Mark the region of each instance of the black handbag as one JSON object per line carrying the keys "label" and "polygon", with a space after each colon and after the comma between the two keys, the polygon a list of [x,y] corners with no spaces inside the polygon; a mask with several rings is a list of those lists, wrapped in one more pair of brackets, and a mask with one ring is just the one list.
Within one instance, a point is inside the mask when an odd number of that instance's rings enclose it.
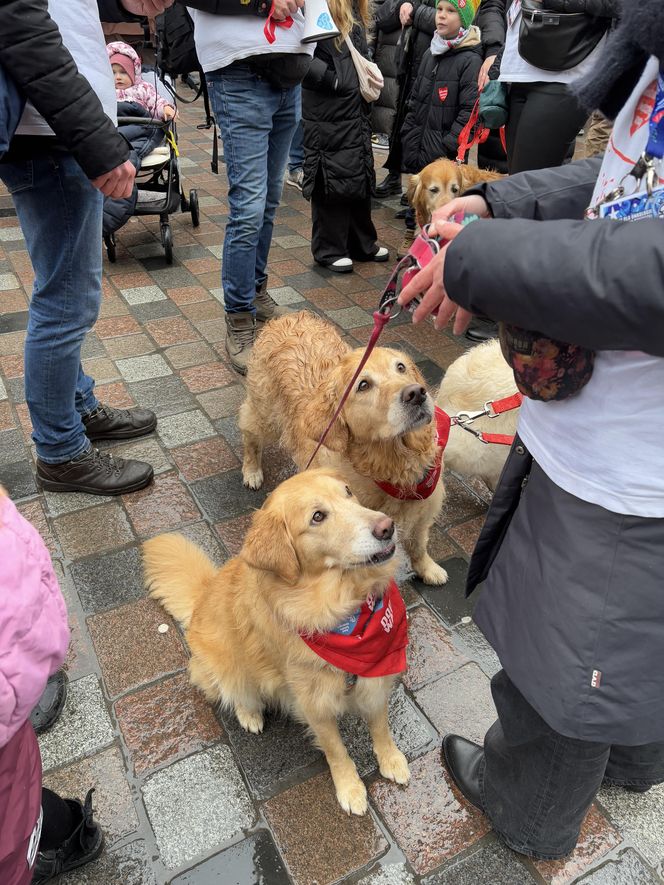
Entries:
{"label": "black handbag", "polygon": [[549,71],[565,71],[574,68],[590,55],[610,26],[610,18],[592,17],[585,13],[561,13],[547,11],[538,0],[522,0],[518,47],[521,57],[534,66]]}

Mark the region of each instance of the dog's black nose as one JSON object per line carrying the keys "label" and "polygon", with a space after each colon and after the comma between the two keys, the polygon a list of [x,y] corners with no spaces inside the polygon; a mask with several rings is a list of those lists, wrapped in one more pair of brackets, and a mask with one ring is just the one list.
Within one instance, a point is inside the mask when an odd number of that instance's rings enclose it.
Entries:
{"label": "dog's black nose", "polygon": [[384,516],[376,522],[372,530],[372,535],[379,540],[387,540],[391,539],[394,533],[394,522],[391,518]]}
{"label": "dog's black nose", "polygon": [[415,405],[419,406],[425,402],[427,394],[426,390],[423,386],[416,384],[405,386],[401,393],[401,399],[404,404]]}

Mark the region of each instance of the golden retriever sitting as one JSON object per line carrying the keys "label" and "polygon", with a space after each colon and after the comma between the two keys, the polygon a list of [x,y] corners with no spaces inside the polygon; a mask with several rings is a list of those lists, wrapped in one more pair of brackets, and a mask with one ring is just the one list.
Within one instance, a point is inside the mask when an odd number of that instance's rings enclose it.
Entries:
{"label": "golden retriever sitting", "polygon": [[[448,574],[427,554],[429,531],[444,499],[443,483],[436,479],[431,496],[405,501],[386,492],[376,482],[389,483],[410,494],[428,473],[437,456],[433,398],[427,393],[422,376],[408,355],[388,348],[375,349],[317,456],[315,465],[330,465],[341,471],[363,505],[386,513],[395,520],[413,568],[426,584],[444,584]],[[306,466],[363,354],[363,348],[352,350],[342,340],[333,326],[309,312],[303,311],[275,319],[267,325],[256,342],[248,368],[246,395],[238,416],[244,444],[243,477],[245,485],[256,490],[263,482],[262,454],[265,443],[279,440],[301,471]]]}
{"label": "golden retriever sitting", "polygon": [[414,208],[418,225],[422,226],[430,222],[433,211],[448,203],[473,185],[482,182],[495,180],[505,177],[499,173],[481,169],[472,165],[461,165],[449,159],[441,158],[427,165],[417,174],[410,177],[407,194],[410,205]]}
{"label": "golden retriever sitting", "polygon": [[[470,349],[451,364],[443,377],[437,397],[437,404],[451,415],[463,412],[480,410],[489,401],[501,399],[517,392],[513,371],[503,357],[498,339],[483,343]],[[493,492],[496,487],[510,447],[498,444],[485,444],[458,426],[452,426],[445,452],[445,466],[464,475],[480,477]],[[487,417],[474,421],[473,428],[485,432],[515,435],[519,411],[515,409],[491,419]]]}
{"label": "golden retriever sitting", "polygon": [[[399,672],[405,669],[406,621],[405,607],[392,580],[396,570],[394,524],[386,515],[366,509],[353,497],[343,477],[327,470],[313,470],[287,479],[270,495],[261,509],[255,512],[240,554],[218,570],[198,547],[180,535],[160,535],[142,546],[146,582],[151,594],[183,625],[191,652],[189,671],[191,680],[210,701],[233,709],[242,728],[258,734],[263,728],[263,710],[266,705],[279,706],[310,727],[316,744],[323,750],[329,764],[339,803],[348,813],[364,814],[367,807],[366,789],[341,739],[336,718],[350,711],[366,719],[382,776],[404,785],[410,778],[407,760],[395,744],[388,727],[388,701]],[[339,634],[330,631],[346,625],[363,604],[370,606],[369,619],[389,648],[379,647],[378,665],[386,674],[347,680],[348,672],[331,665],[309,646],[318,635],[326,643]],[[397,666],[383,666],[384,654],[397,661]],[[365,653],[356,668],[365,666]],[[362,639],[371,632],[365,625]]]}

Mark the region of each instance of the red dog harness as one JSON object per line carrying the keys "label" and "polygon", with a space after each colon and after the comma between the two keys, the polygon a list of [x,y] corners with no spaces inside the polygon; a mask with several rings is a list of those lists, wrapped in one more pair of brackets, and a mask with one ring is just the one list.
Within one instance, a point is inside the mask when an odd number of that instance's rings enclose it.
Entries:
{"label": "red dog harness", "polygon": [[367,678],[394,675],[406,670],[406,650],[408,639],[406,608],[396,583],[392,580],[382,598],[368,597],[359,609],[328,633],[301,634],[301,638],[318,656],[346,673]]}

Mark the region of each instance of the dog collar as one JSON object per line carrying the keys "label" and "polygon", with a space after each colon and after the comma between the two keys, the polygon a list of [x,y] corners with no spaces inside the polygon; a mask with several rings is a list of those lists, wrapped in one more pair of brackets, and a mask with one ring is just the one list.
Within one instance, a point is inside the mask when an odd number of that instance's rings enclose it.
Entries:
{"label": "dog collar", "polygon": [[398,674],[406,670],[406,650],[408,639],[406,608],[396,583],[392,580],[382,598],[369,597],[352,615],[332,630],[326,633],[300,634],[302,639],[319,657],[343,671],[347,675],[346,686],[351,689],[355,682],[350,676],[369,678]]}
{"label": "dog collar", "polygon": [[434,491],[438,483],[442,469],[443,452],[449,438],[451,423],[450,415],[436,405],[434,412],[435,416],[437,437],[436,442],[437,449],[434,462],[417,485],[409,487],[399,487],[387,482],[375,480],[375,484],[390,496],[402,500],[422,500],[428,498]]}

